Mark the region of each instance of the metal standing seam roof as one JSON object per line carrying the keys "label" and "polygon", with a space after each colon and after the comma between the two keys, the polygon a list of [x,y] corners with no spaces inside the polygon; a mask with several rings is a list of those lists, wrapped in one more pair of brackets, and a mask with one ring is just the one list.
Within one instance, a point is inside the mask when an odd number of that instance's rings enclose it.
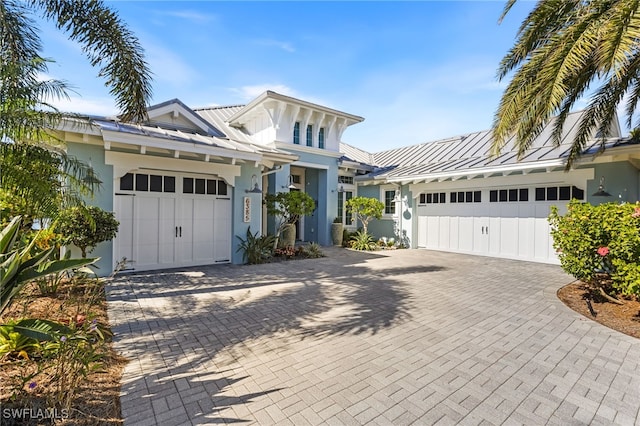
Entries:
{"label": "metal standing seam roof", "polygon": [[[519,159],[514,144],[514,138],[509,139],[501,154],[495,157],[491,155],[492,131],[488,130],[464,135],[380,152],[372,154],[373,164],[381,169],[367,175],[373,178],[409,178],[436,173],[452,173],[477,169],[479,173],[485,168],[516,165],[530,165],[540,162],[548,163],[554,160],[563,160],[567,155],[578,130],[582,111],[569,114],[564,124],[560,145],[554,145],[552,124],[548,124]],[[584,154],[596,154],[600,149],[601,140],[594,135],[592,143],[585,149]],[[615,134],[607,139],[605,144],[607,148],[619,145],[628,141]]]}
{"label": "metal standing seam roof", "polygon": [[245,153],[285,153],[274,148],[264,147],[254,144],[241,142],[228,138],[222,138],[214,136],[208,136],[197,133],[193,133],[180,130],[174,130],[153,126],[123,123],[106,119],[94,118],[91,122],[102,130],[134,135],[150,137],[168,140],[175,142],[192,144],[218,148]]}

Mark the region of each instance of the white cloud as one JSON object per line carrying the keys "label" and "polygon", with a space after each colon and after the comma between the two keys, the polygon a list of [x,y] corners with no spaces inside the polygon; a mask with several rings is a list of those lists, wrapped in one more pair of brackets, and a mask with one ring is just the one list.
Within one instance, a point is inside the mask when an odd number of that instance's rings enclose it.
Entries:
{"label": "white cloud", "polygon": [[168,17],[181,19],[189,21],[193,23],[200,24],[208,23],[217,19],[215,15],[203,13],[191,10],[176,10],[174,11],[156,11],[155,14],[162,16],[168,16]]}
{"label": "white cloud", "polygon": [[254,41],[255,43],[262,46],[271,47],[275,47],[290,53],[294,53],[296,50],[292,43],[288,42],[281,41],[269,39],[262,39]]}
{"label": "white cloud", "polygon": [[89,115],[106,116],[113,116],[119,113],[112,98],[89,98],[71,97],[68,99],[57,99],[50,102],[54,107],[63,112],[71,112]]}

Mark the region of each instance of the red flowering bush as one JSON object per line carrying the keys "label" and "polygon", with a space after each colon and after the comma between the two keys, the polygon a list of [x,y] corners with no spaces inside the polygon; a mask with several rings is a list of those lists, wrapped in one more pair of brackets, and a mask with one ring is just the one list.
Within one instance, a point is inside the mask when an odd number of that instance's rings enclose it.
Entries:
{"label": "red flowering bush", "polygon": [[574,200],[569,205],[567,214],[559,215],[557,209],[553,207],[549,220],[552,226],[552,233],[555,248],[564,270],[581,281],[593,283],[597,273],[607,273],[611,277],[613,289],[618,293],[630,295],[640,295],[640,203],[632,204],[619,204],[609,203],[596,206]]}

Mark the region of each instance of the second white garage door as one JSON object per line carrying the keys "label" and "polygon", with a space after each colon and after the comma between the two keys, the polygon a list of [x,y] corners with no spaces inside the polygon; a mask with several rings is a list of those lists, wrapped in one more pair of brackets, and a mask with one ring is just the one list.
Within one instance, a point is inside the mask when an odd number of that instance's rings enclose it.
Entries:
{"label": "second white garage door", "polygon": [[568,200],[572,197],[582,199],[584,195],[580,189],[568,186],[558,187],[549,186],[534,188],[511,188],[448,192],[436,192],[420,195],[418,206],[418,247],[439,250],[484,255],[495,257],[550,263],[559,263],[553,245],[548,218],[552,205],[558,206],[561,213],[565,213]]}

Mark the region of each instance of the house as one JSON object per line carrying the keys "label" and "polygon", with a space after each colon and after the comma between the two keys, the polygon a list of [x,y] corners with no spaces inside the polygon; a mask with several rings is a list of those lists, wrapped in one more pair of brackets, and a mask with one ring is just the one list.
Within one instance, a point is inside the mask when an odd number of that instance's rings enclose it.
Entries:
{"label": "house", "polygon": [[[563,214],[568,202],[574,198],[596,204],[604,202],[635,202],[639,199],[640,165],[640,147],[628,138],[622,138],[617,119],[607,135],[593,135],[591,143],[585,150],[582,157],[570,171],[565,171],[565,161],[579,124],[581,112],[569,114],[562,131],[560,144],[556,146],[552,139],[552,123],[544,129],[520,159],[513,148],[513,139],[508,143],[500,156],[490,156],[492,132],[486,131],[370,154],[345,145],[343,151],[355,159],[366,160],[376,168],[373,172],[357,177],[358,195],[378,198],[386,204],[384,218],[368,227],[377,236],[393,236],[408,247],[439,250],[547,263],[559,263],[553,246],[547,218],[553,205]],[[605,145],[606,151],[599,156],[601,143]]]}
{"label": "house", "polygon": [[[238,251],[239,238],[248,232],[275,232],[275,222],[265,214],[261,194],[288,191],[306,191],[316,202],[316,211],[297,225],[298,239],[330,245],[330,225],[337,216],[349,228],[356,229],[344,207],[347,200],[358,195],[378,198],[386,204],[384,218],[369,225],[376,237],[392,237],[410,248],[427,248],[543,262],[556,262],[546,219],[553,204],[563,209],[570,198],[598,201],[637,201],[639,193],[640,147],[623,138],[617,125],[605,136],[607,152],[597,156],[600,138],[595,138],[582,160],[570,172],[564,172],[564,160],[579,118],[579,112],[568,117],[560,146],[554,146],[546,128],[519,162],[509,146],[497,159],[488,155],[492,134],[487,131],[372,154],[341,142],[341,136],[348,127],[363,121],[362,117],[269,91],[244,105],[192,109],[176,99],[150,107],[146,122],[124,123],[114,118],[90,117],[88,122],[70,118],[58,129],[70,155],[90,163],[104,184],[92,203],[115,213],[121,227],[115,241],[100,244],[92,254],[100,257],[100,274],[110,273],[118,259],[127,258],[126,268],[137,271],[220,263],[242,263],[242,253]],[[603,176],[609,197],[594,197]]]}
{"label": "house", "polygon": [[[139,123],[124,123],[113,118],[89,117],[89,121],[68,118],[58,130],[60,138],[66,142],[68,154],[90,163],[103,183],[101,190],[91,202],[107,211],[114,211],[120,223],[118,235],[113,241],[99,245],[91,255],[102,257],[99,266],[101,275],[111,272],[119,259],[126,258],[126,269],[138,271],[219,263],[242,263],[238,236],[245,236],[248,228],[253,232],[274,232],[275,223],[269,221],[263,207],[261,194],[297,190],[307,192],[316,202],[316,212],[298,225],[299,239],[330,245],[330,228],[338,207],[338,181],[341,174],[356,174],[352,168],[341,172],[340,138],[347,127],[362,121],[361,117],[269,91],[245,105],[192,109],[176,99],[149,107],[147,121]],[[352,180],[345,187],[356,188]]]}

